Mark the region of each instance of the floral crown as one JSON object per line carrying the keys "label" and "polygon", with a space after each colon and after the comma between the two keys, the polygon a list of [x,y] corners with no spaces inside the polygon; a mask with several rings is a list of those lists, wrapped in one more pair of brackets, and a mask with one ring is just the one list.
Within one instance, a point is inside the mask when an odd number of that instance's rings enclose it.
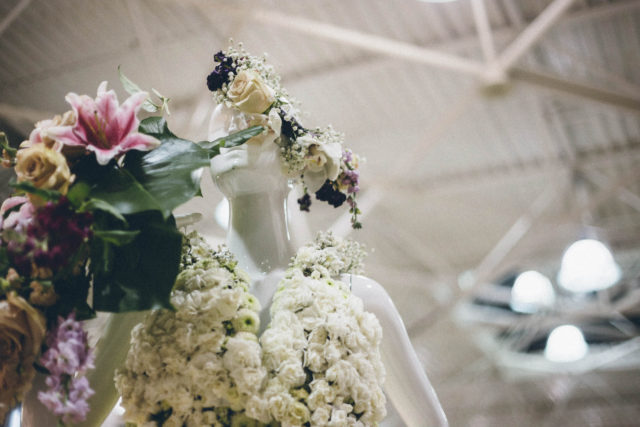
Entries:
{"label": "floral crown", "polygon": [[362,228],[358,218],[360,211],[357,206],[356,197],[359,191],[359,164],[362,160],[349,149],[344,147],[344,135],[336,131],[330,126],[323,128],[306,128],[299,121],[301,114],[294,101],[280,83],[280,77],[271,65],[267,64],[266,57],[251,56],[239,45],[214,54],[215,68],[207,77],[207,86],[214,94],[214,98],[219,104],[251,116],[263,116],[265,120],[258,120],[254,117],[249,123],[260,123],[266,126],[265,133],[271,133],[273,142],[279,146],[284,172],[288,177],[301,179],[305,193],[298,201],[301,210],[308,211],[311,204],[310,193],[314,193],[318,200],[325,201],[337,208],[346,201],[350,208],[352,228]]}

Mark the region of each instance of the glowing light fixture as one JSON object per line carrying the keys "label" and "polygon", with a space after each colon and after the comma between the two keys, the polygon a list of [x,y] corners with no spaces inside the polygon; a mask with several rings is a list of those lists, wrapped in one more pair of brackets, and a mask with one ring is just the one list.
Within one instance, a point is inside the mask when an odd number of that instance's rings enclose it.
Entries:
{"label": "glowing light fixture", "polygon": [[214,217],[217,224],[221,227],[226,230],[228,228],[229,216],[229,204],[226,198],[223,198],[220,203],[216,206],[214,213]]}
{"label": "glowing light fixture", "polygon": [[603,290],[615,284],[621,278],[621,271],[608,248],[604,244],[597,240],[591,239],[583,239],[575,242],[567,248],[563,256],[559,273],[557,279],[559,285],[568,290],[574,292],[579,293]]}
{"label": "glowing light fixture", "polygon": [[581,359],[588,353],[588,346],[580,329],[572,325],[563,325],[553,329],[548,338],[544,352],[545,357],[552,362],[573,362]]}
{"label": "glowing light fixture", "polygon": [[555,301],[555,293],[552,285],[549,279],[541,273],[532,270],[521,273],[515,280],[511,293],[511,299],[510,306],[515,311],[525,313],[533,313],[542,308],[547,308],[552,306]]}

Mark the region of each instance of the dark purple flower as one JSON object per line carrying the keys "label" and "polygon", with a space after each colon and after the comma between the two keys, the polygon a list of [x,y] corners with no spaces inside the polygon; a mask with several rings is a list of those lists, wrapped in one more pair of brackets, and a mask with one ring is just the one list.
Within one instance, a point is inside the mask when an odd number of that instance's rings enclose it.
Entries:
{"label": "dark purple flower", "polygon": [[344,203],[347,198],[345,194],[334,188],[334,184],[331,180],[326,180],[322,187],[315,193],[317,199],[321,201],[325,201],[336,208],[340,206]]}
{"label": "dark purple flower", "polygon": [[294,117],[287,115],[287,113],[280,108],[279,113],[282,122],[281,129],[281,134],[285,136],[292,141],[296,141],[297,137],[309,132],[309,131],[302,126]]}
{"label": "dark purple flower", "polygon": [[305,192],[305,193],[301,198],[297,199],[297,204],[298,202],[301,211],[309,212],[310,211],[311,199],[309,194]]}
{"label": "dark purple flower", "polygon": [[229,73],[236,74],[236,68],[232,57],[226,56],[224,52],[220,51],[214,55],[214,61],[218,63],[212,72],[207,77],[207,87],[213,92],[221,88],[224,84],[229,82]]}

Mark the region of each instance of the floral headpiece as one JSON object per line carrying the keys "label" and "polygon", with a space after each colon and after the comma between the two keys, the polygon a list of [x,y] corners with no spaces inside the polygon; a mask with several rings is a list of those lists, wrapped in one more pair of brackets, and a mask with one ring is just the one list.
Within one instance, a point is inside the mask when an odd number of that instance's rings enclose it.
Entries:
{"label": "floral headpiece", "polygon": [[289,177],[302,179],[305,194],[298,201],[301,210],[308,211],[311,204],[310,193],[314,193],[318,200],[325,201],[335,207],[341,206],[345,201],[349,204],[353,228],[362,228],[358,218],[360,212],[357,206],[356,197],[359,190],[359,157],[349,149],[344,148],[344,136],[329,126],[325,128],[306,128],[302,126],[299,119],[301,115],[294,102],[280,83],[280,77],[266,61],[265,57],[250,56],[239,43],[237,48],[232,46],[213,55],[217,65],[207,78],[207,86],[214,94],[215,100],[220,104],[253,117],[247,123],[265,125],[267,134],[271,134],[271,140],[279,145],[284,172]]}

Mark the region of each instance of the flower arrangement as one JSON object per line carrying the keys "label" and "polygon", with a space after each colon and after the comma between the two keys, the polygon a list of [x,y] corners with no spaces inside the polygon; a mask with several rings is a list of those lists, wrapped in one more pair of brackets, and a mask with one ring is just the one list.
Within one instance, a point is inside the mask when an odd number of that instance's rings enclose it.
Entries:
{"label": "flower arrangement", "polygon": [[336,239],[330,234],[320,234],[312,244],[302,248],[292,262],[273,299],[270,324],[257,342],[259,304],[248,291],[248,277],[238,269],[230,253],[223,248],[214,253],[195,233],[185,240],[182,266],[171,299],[176,311],[161,309],[154,312],[135,328],[125,368],[116,377],[127,419],[143,426],[180,426],[184,425],[243,426],[277,425],[290,426],[375,426],[385,415],[385,397],[381,389],[385,372],[378,353],[383,331],[374,315],[363,310],[362,301],[352,295],[347,284],[337,279],[337,274],[361,272],[364,251],[357,243]]}
{"label": "flower arrangement", "polygon": [[93,355],[79,321],[92,317],[96,310],[118,312],[149,309],[155,307],[170,307],[169,294],[179,270],[182,238],[176,227],[171,211],[197,194],[199,190],[199,175],[193,172],[208,164],[223,146],[238,145],[263,131],[259,127],[199,145],[172,135],[161,115],[139,120],[138,113],[149,96],[123,77],[133,94],[120,105],[114,90],[108,90],[106,81],[99,85],[96,98],[70,93],[65,97],[72,110],[52,119],[38,122],[26,141],[14,149],[0,131],[4,167],[14,167],[16,177],[11,184],[17,193],[3,202],[0,211],[0,421],[29,389],[37,368],[47,374],[47,389],[39,394],[39,400],[66,424],[82,421],[88,410],[87,399],[93,393],[84,375],[93,366]]}
{"label": "flower arrangement", "polygon": [[364,253],[358,243],[336,239],[330,234],[319,234],[313,243],[302,248],[293,260],[273,299],[271,310],[271,323],[260,339],[263,352],[263,363],[271,374],[262,397],[262,406],[246,407],[247,414],[258,418],[264,408],[268,408],[270,415],[283,425],[342,426],[375,426],[386,414],[383,390],[384,371],[379,352],[382,335],[380,324],[374,315],[364,311],[362,301],[350,293],[349,285],[337,279],[338,274],[361,272]]}
{"label": "flower arrangement", "polygon": [[259,124],[265,127],[264,134],[248,143],[274,143],[279,146],[284,173],[291,178],[300,178],[303,184],[304,194],[298,201],[301,210],[308,211],[311,204],[310,193],[314,193],[317,199],[338,207],[347,201],[352,218],[352,228],[362,228],[358,218],[360,211],[357,206],[356,197],[359,191],[359,157],[349,149],[344,148],[344,136],[329,126],[325,128],[305,128],[300,123],[301,114],[293,100],[280,83],[280,77],[264,57],[250,56],[239,43],[237,48],[233,46],[214,55],[215,69],[207,76],[207,86],[214,94],[215,100],[222,106],[233,111],[242,116],[246,125]]}
{"label": "flower arrangement", "polygon": [[261,363],[261,352],[257,337],[260,305],[256,299],[248,293],[249,277],[236,268],[236,262],[227,249],[212,250],[193,232],[186,238],[183,248],[183,268],[177,279],[171,298],[175,310],[160,309],[153,312],[140,324],[134,328],[125,367],[117,372],[116,383],[122,399],[126,420],[141,425],[181,426],[186,425],[245,425],[240,422],[247,417],[241,412],[245,401],[258,392],[267,373]]}

